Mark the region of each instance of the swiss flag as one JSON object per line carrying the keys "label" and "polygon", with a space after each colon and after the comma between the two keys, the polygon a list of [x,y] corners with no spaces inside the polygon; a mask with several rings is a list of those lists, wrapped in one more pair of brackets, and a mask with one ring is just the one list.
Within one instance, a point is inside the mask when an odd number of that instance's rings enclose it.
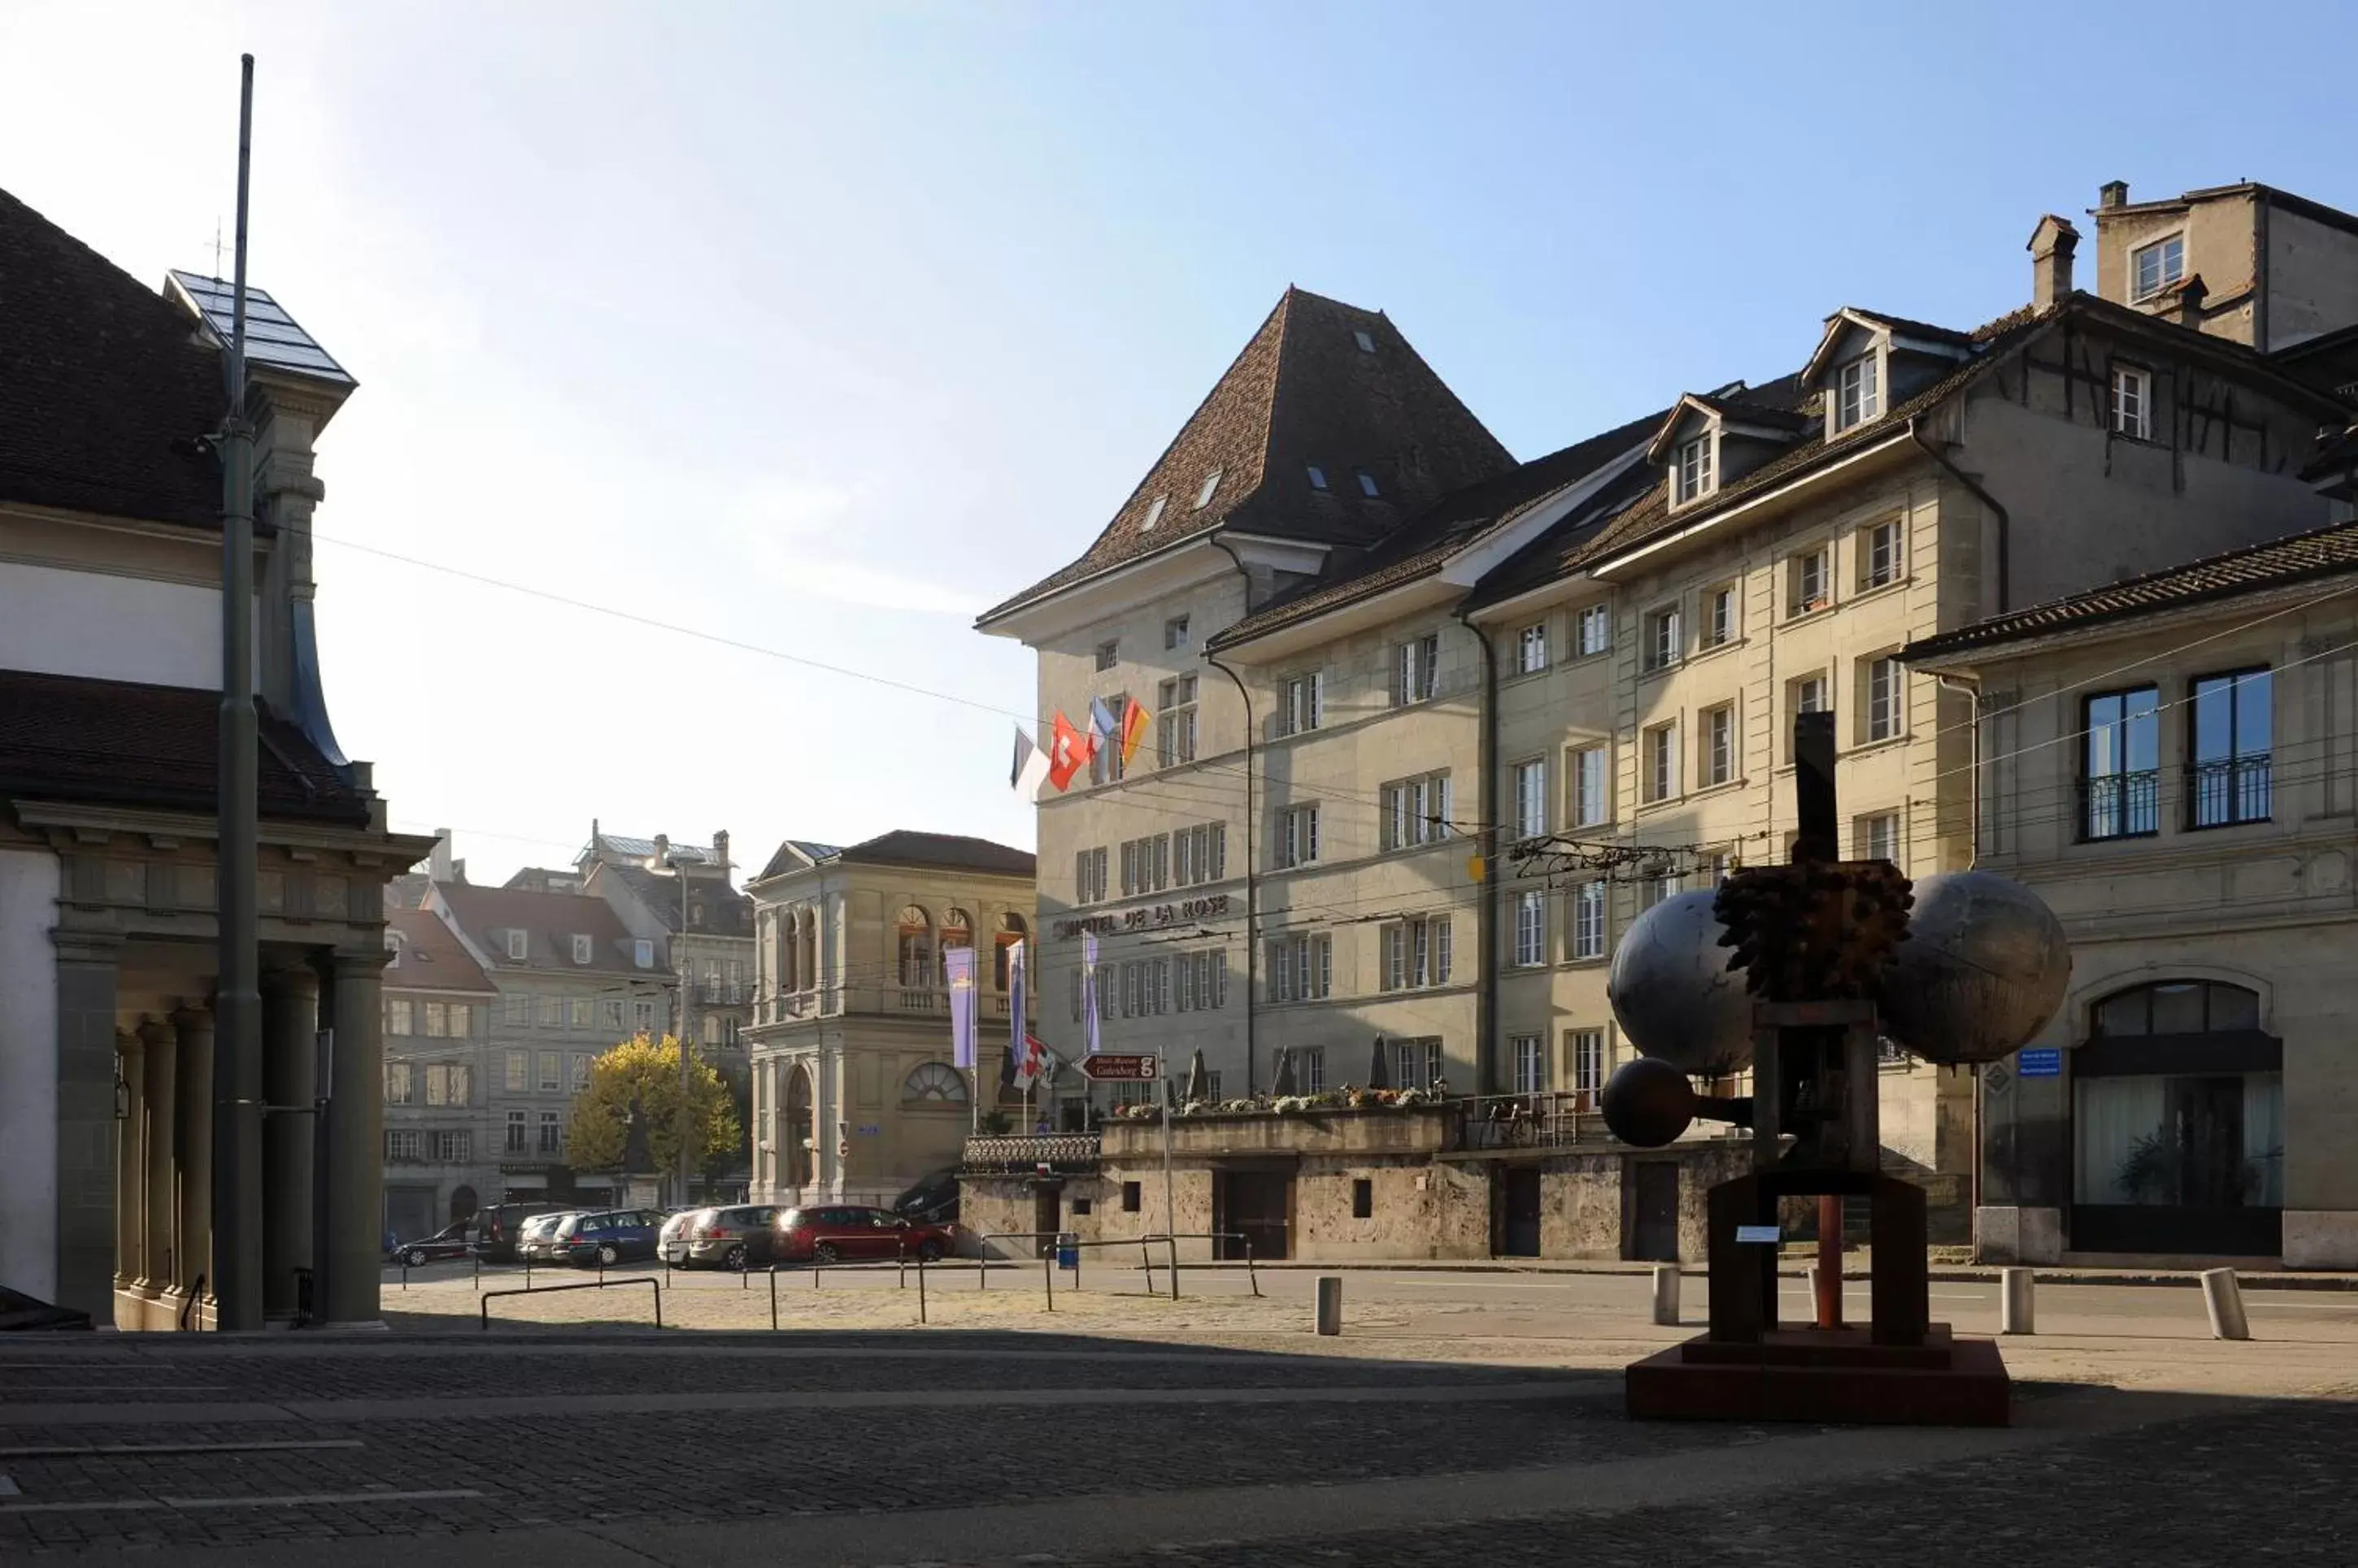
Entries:
{"label": "swiss flag", "polygon": [[1075,728],[1060,709],[1055,717],[1051,743],[1048,749],[1050,757],[1049,782],[1060,792],[1067,789],[1074,776],[1088,763],[1096,750],[1097,741],[1095,736]]}

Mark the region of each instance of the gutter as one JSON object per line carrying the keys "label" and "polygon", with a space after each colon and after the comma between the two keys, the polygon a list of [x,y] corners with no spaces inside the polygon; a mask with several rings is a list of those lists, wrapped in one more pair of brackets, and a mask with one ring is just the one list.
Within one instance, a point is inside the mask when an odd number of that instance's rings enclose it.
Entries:
{"label": "gutter", "polygon": [[1982,695],[1979,678],[1935,672],[1935,680],[1944,689],[1956,691],[1966,697],[1972,708],[1970,736],[1969,786],[1970,834],[1967,871],[1977,867],[1982,821]]}
{"label": "gutter", "polygon": [[1959,469],[1953,461],[1923,437],[1920,426],[1920,416],[1909,417],[1905,433],[1911,442],[1984,504],[1996,516],[1997,530],[1996,574],[1996,600],[1994,614],[2006,614],[2010,607],[2010,513],[1987,490]]}
{"label": "gutter", "polygon": [[[1257,733],[1249,691],[1235,670],[1225,664],[1207,646],[1204,661],[1228,676],[1237,688],[1245,711],[1245,799],[1243,824],[1246,915],[1243,972],[1246,1033],[1246,1094],[1249,1098],[1256,1089],[1256,961],[1259,946],[1257,901],[1258,879],[1254,830],[1256,819],[1255,765]],[[1247,604],[1249,608],[1250,579],[1240,558],[1224,539],[1215,536],[1210,542],[1230,559],[1246,589]]]}
{"label": "gutter", "polygon": [[[1499,922],[1496,891],[1488,870],[1498,860],[1495,825],[1487,825],[1483,835],[1484,873],[1476,911],[1482,980],[1476,993],[1476,1093],[1486,1097],[1498,1093],[1497,1052],[1491,1038],[1498,1011]],[[1455,618],[1476,637],[1483,654],[1484,696],[1479,717],[1480,820],[1487,824],[1492,813],[1498,773],[1498,673],[1496,650],[1488,635],[1474,623],[1466,611],[1460,607]]]}

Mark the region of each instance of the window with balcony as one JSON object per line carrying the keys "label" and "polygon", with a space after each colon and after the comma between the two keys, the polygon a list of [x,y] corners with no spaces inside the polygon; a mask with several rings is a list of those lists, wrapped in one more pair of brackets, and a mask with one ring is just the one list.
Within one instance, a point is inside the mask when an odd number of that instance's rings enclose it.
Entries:
{"label": "window with balcony", "polygon": [[2272,671],[2260,668],[2197,678],[2190,688],[2190,756],[2185,790],[2188,827],[2200,828],[2269,820],[2272,810]]}
{"label": "window with balcony", "polygon": [[2148,686],[2089,697],[2082,703],[2085,736],[2081,793],[2081,837],[2087,841],[2151,835],[2158,831],[2158,689]]}
{"label": "window with balcony", "polygon": [[1575,888],[1571,895],[1572,910],[1571,956],[1574,959],[1593,959],[1605,957],[1606,949],[1606,883],[1601,880],[1593,880]]}
{"label": "window with balcony", "polygon": [[1395,1087],[1429,1091],[1443,1081],[1443,1042],[1437,1038],[1425,1038],[1395,1041]]}
{"label": "window with balcony", "polygon": [[1542,967],[1547,961],[1546,916],[1546,892],[1541,889],[1528,889],[1518,892],[1515,899],[1514,962],[1519,968]]}

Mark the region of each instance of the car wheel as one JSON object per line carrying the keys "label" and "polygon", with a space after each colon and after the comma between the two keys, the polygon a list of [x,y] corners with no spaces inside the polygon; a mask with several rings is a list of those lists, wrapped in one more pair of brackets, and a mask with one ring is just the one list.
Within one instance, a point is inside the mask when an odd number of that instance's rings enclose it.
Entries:
{"label": "car wheel", "polygon": [[927,1240],[920,1244],[917,1249],[917,1256],[923,1261],[929,1264],[939,1261],[944,1254],[942,1245],[936,1240]]}
{"label": "car wheel", "polygon": [[747,1247],[741,1243],[730,1248],[724,1255],[722,1261],[724,1268],[730,1270],[741,1270],[746,1266],[748,1260]]}
{"label": "car wheel", "polygon": [[413,1248],[406,1254],[406,1261],[411,1267],[422,1267],[428,1261],[427,1255],[423,1248]]}
{"label": "car wheel", "polygon": [[612,1243],[600,1244],[596,1255],[598,1262],[602,1266],[611,1266],[619,1262],[621,1258],[620,1249]]}
{"label": "car wheel", "polygon": [[839,1260],[839,1251],[834,1244],[827,1242],[820,1242],[815,1246],[813,1255],[815,1261],[824,1264],[831,1264]]}

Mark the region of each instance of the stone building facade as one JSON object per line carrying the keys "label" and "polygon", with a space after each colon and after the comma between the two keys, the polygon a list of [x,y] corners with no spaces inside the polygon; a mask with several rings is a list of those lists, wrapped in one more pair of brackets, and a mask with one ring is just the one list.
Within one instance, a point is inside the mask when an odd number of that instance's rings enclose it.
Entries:
{"label": "stone building facade", "polygon": [[499,1003],[498,989],[451,929],[425,911],[388,910],[384,979],[384,1227],[401,1241],[416,1239],[502,1199],[503,1114],[493,1103],[493,1074],[498,1066],[490,1044]]}

